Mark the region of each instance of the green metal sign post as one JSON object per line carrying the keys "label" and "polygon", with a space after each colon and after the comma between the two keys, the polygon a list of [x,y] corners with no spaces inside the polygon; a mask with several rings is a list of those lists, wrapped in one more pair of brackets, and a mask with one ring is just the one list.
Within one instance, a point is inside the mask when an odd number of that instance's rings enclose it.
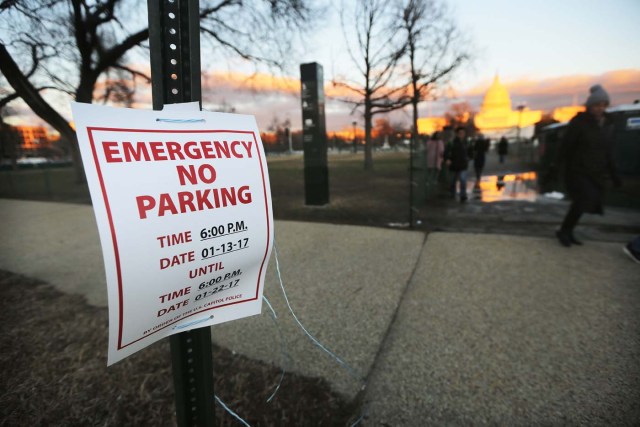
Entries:
{"label": "green metal sign post", "polygon": [[[161,110],[165,104],[201,101],[199,17],[199,0],[148,0],[149,29],[153,104],[154,110]],[[170,337],[176,408],[177,423],[179,427],[215,426],[213,366],[213,360],[210,327],[205,327],[177,334]]]}

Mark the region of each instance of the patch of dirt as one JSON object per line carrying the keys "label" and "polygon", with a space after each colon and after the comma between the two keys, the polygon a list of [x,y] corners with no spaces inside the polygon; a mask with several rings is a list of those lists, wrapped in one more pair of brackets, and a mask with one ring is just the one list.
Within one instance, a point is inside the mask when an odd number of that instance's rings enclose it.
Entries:
{"label": "patch of dirt", "polygon": [[[169,340],[162,340],[108,368],[106,358],[108,338],[108,309],[90,306],[79,296],[63,294],[45,283],[0,270],[0,321],[2,325],[0,363],[0,426],[52,425],[79,426],[170,426],[176,425]],[[357,408],[332,391],[324,380],[287,373],[277,395],[270,403],[266,402],[278,383],[281,373],[279,368],[236,355],[225,349],[214,346],[215,393],[231,408],[253,426],[332,426],[349,425],[358,415]],[[236,426],[241,424],[216,404],[216,420],[219,426]]]}

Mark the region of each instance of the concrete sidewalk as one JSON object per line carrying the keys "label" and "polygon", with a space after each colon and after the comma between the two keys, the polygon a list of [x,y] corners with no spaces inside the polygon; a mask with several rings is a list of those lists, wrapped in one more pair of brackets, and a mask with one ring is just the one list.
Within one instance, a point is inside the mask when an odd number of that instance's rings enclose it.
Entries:
{"label": "concrete sidewalk", "polygon": [[[640,266],[625,258],[620,244],[592,242],[567,250],[551,239],[479,234],[433,233],[426,239],[422,233],[363,227],[275,221],[276,243],[282,275],[290,304],[309,332],[354,368],[351,374],[309,340],[292,318],[280,288],[273,257],[269,265],[265,294],[278,314],[277,328],[266,305],[262,315],[212,327],[214,341],[237,352],[305,375],[322,377],[347,398],[362,398],[366,412],[364,424],[401,426],[490,424],[513,425],[585,424],[592,425],[639,424],[640,418]],[[84,295],[90,304],[106,307],[106,289],[98,236],[91,206],[0,199],[0,222],[4,230],[0,245],[0,268],[44,280],[64,292]],[[286,339],[288,358],[281,353],[278,328]]]}
{"label": "concrete sidewalk", "polygon": [[555,240],[507,236],[434,233],[430,235],[414,275],[403,297],[398,313],[372,372],[366,398],[371,406],[371,425],[415,426],[425,425],[637,425],[640,420],[640,266],[625,258],[619,244],[589,242],[584,247],[563,248]]}

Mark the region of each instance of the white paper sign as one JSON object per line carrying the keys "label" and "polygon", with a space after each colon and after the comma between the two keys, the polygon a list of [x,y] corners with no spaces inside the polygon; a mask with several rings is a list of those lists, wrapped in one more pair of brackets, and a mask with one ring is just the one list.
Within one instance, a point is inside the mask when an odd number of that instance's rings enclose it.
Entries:
{"label": "white paper sign", "polygon": [[254,116],[194,111],[192,106],[173,108],[163,112],[114,108],[78,103],[71,103],[79,144],[99,230],[105,265],[109,303],[109,341],[108,364],[114,363],[160,339],[175,333],[259,314],[261,310],[264,279],[273,239],[273,222],[269,178],[262,144]]}

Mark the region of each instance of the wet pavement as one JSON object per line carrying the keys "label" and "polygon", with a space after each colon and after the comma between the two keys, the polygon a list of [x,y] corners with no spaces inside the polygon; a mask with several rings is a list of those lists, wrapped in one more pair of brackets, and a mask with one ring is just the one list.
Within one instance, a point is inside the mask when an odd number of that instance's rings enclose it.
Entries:
{"label": "wet pavement", "polygon": [[528,172],[500,175],[482,176],[480,183],[468,182],[467,191],[473,200],[479,200],[485,203],[490,203],[504,201],[519,201],[536,202],[539,197],[545,197],[538,193],[537,184],[537,172]]}
{"label": "wet pavement", "polygon": [[[524,162],[514,156],[502,164],[498,162],[497,155],[489,153],[487,157],[487,165],[478,186],[470,164],[467,185],[468,200],[462,204],[458,198],[452,199],[447,190],[447,184],[437,183],[431,187],[427,200],[417,206],[417,229],[427,231],[439,231],[517,235],[541,237],[552,237],[567,212],[570,203],[562,193],[556,191],[540,194],[538,182],[539,175],[532,169],[533,165]],[[606,206],[604,215],[584,215],[575,231],[579,238],[589,241],[627,242],[634,236],[640,234],[640,210],[632,208]]]}

